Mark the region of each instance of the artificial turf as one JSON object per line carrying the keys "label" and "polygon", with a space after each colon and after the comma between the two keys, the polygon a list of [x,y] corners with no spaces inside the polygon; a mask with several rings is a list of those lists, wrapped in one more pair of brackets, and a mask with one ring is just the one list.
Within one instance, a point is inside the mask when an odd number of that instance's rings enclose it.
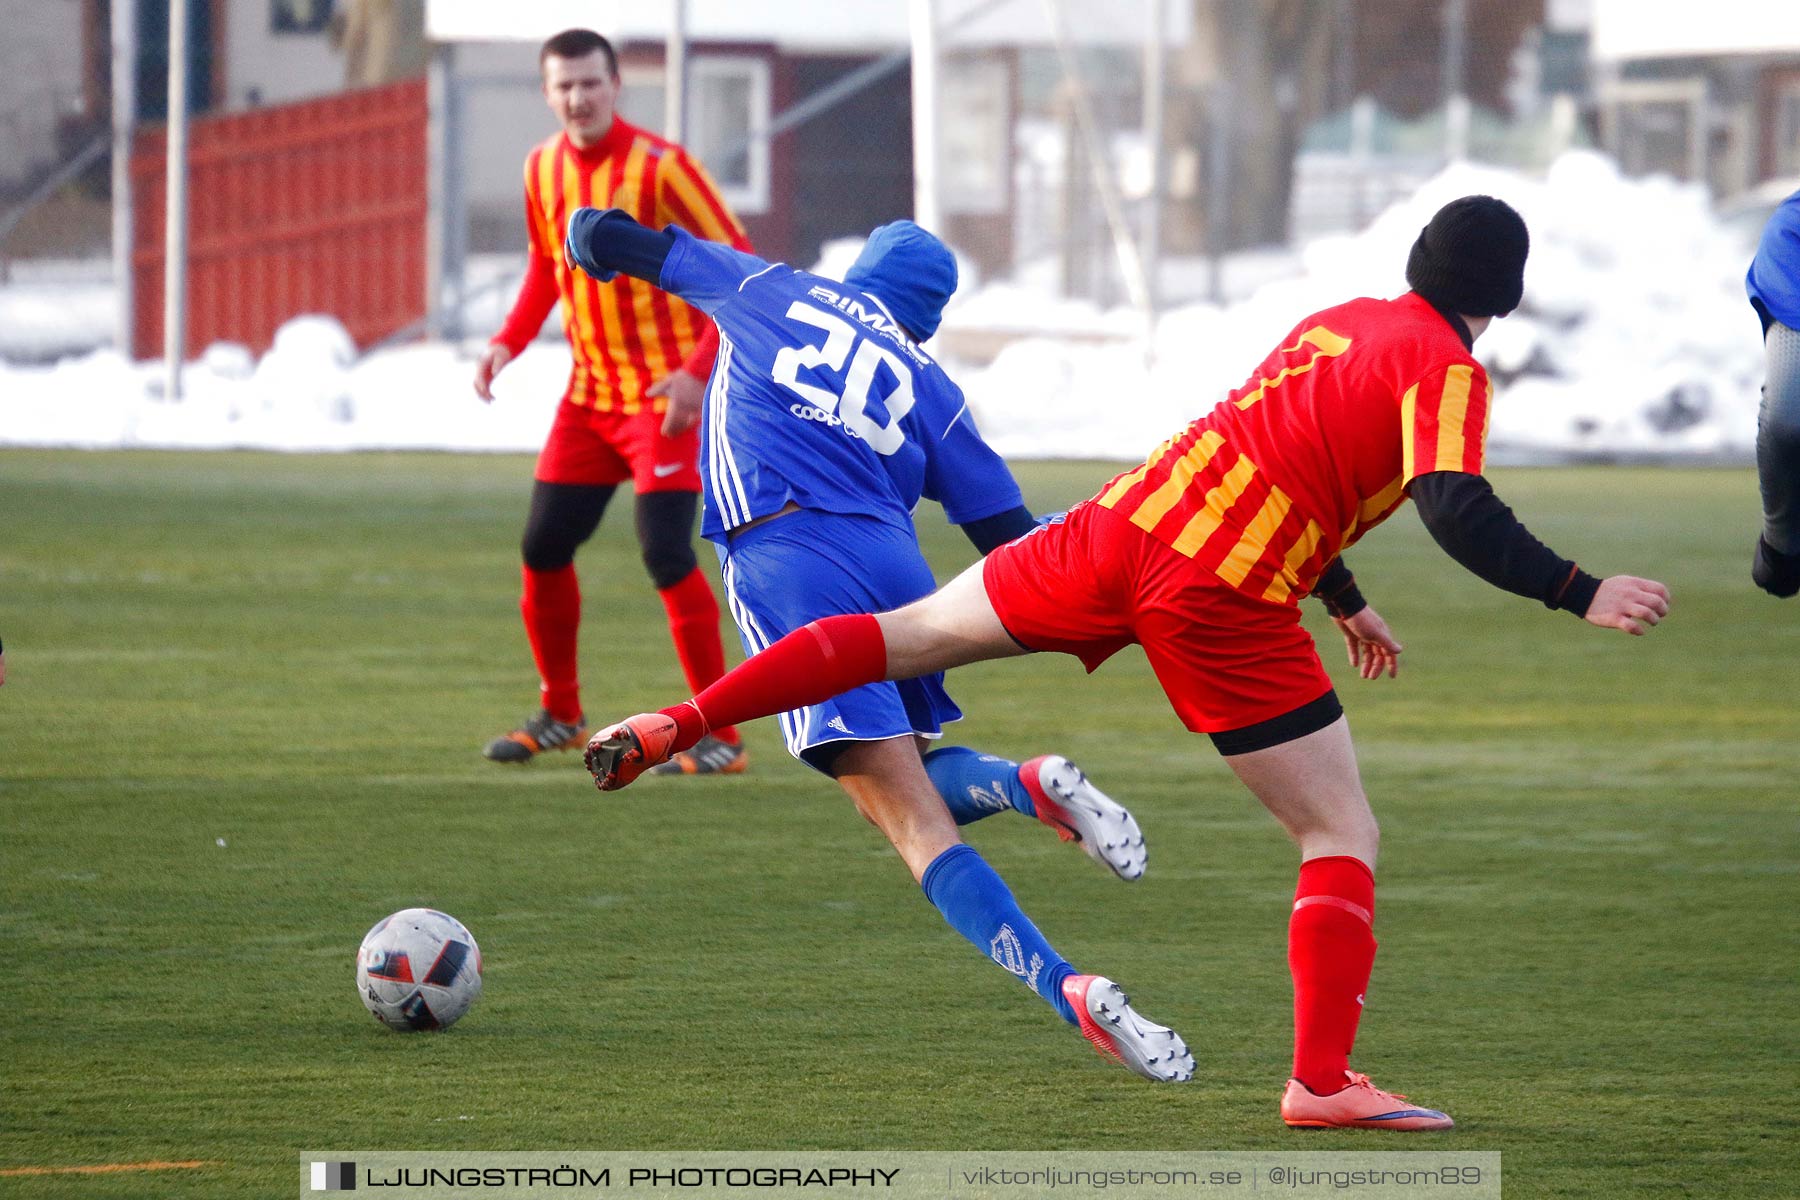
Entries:
{"label": "artificial turf", "polygon": [[[288,1195],[300,1149],[1337,1149],[1419,1145],[1368,1132],[1291,1134],[1275,1113],[1289,1058],[1289,988],[1283,948],[1295,853],[1207,745],[1179,728],[1135,649],[1087,678],[1073,659],[1043,656],[959,670],[960,741],[1014,757],[1061,750],[1139,815],[1150,841],[1148,878],[1122,885],[1033,822],[1001,815],[965,831],[1076,967],[1118,977],[1146,1013],[1183,1031],[1200,1061],[1193,1084],[1158,1088],[1102,1061],[1028,993],[944,927],[880,837],[830,784],[787,759],[772,721],[749,728],[753,770],[728,780],[649,780],[620,795],[595,794],[574,754],[513,769],[482,761],[478,748],[534,705],[534,681],[517,616],[517,541],[530,467],[523,457],[83,453],[0,451],[0,624],[9,670],[0,703],[0,1169],[165,1160],[210,1162],[198,1170],[89,1176],[0,1174],[0,1191],[23,1196]],[[1596,571],[1644,574],[1671,584],[1675,611],[1649,638],[1626,638],[1490,589],[1446,560],[1405,510],[1351,553],[1362,588],[1407,646],[1398,681],[1351,679],[1327,621],[1309,616],[1341,687],[1382,831],[1377,965],[1355,1063],[1459,1121],[1432,1149],[1502,1150],[1508,1196],[1773,1196],[1800,1192],[1792,1091],[1800,1004],[1800,607],[1756,593],[1747,578],[1757,499],[1746,470],[1589,469],[1495,472],[1496,485],[1542,538]],[[351,984],[356,940],[384,912],[421,903],[451,911],[481,940],[487,994],[450,1034],[399,1037],[365,1014]],[[619,716],[687,695],[620,507],[579,559],[586,600],[583,670],[589,718]],[[1092,494],[1116,467],[1067,463],[1020,467],[1030,504],[1045,511]],[[941,578],[974,554],[932,509],[920,524]]]}

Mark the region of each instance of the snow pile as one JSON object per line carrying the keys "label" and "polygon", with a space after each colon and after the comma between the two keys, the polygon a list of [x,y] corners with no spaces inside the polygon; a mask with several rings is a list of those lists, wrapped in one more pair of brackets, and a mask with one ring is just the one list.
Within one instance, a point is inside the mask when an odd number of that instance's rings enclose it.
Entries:
{"label": "snow pile", "polygon": [[[1662,180],[1625,181],[1604,157],[1576,152],[1561,159],[1542,181],[1471,165],[1453,166],[1357,236],[1327,238],[1304,248],[1299,276],[1265,284],[1239,303],[1182,307],[1165,314],[1148,340],[1136,313],[1063,300],[1017,284],[967,285],[946,316],[946,329],[1024,333],[983,369],[950,368],[967,391],[987,436],[1008,456],[1135,458],[1236,387],[1303,316],[1355,296],[1400,294],[1406,254],[1419,229],[1444,201],[1475,191],[1499,195],[1523,212],[1534,238],[1522,311],[1494,324],[1476,348],[1500,387],[1489,438],[1499,458],[1591,453],[1738,454],[1752,446],[1762,366],[1757,324],[1742,294],[1745,251],[1713,218],[1701,189]],[[186,370],[181,401],[164,400],[158,363],[133,364],[106,350],[40,367],[0,365],[0,445],[237,447],[291,450],[412,449],[533,451],[542,443],[570,366],[563,343],[543,339],[498,377],[492,407],[476,399],[471,384],[480,343],[411,345],[361,357],[335,319],[310,315],[288,323],[259,361],[242,346],[215,345]],[[836,277],[854,259],[858,242],[828,245],[821,273]],[[83,319],[110,323],[109,310]]]}
{"label": "snow pile", "polygon": [[[11,286],[0,287],[0,444],[112,448],[241,448],[307,452],[376,449],[535,452],[542,444],[570,370],[570,356],[560,338],[540,342],[499,377],[492,406],[478,400],[471,385],[482,343],[412,345],[359,355],[342,323],[323,314],[297,317],[283,326],[260,361],[246,346],[217,343],[184,368],[180,403],[166,402],[161,361],[130,362],[103,346],[111,345],[115,293],[105,261],[92,264],[57,263],[50,281],[19,266]],[[517,286],[517,259],[492,255],[472,257],[465,317],[477,329],[498,328]]]}
{"label": "snow pile", "polygon": [[116,307],[116,292],[110,280],[111,264],[105,261],[54,259],[15,261],[0,269],[0,361],[48,363],[112,341]]}
{"label": "snow pile", "polygon": [[476,352],[441,343],[402,347],[356,359],[350,336],[333,317],[299,317],[283,326],[260,362],[242,345],[216,344],[184,370],[180,403],[164,401],[161,363],[130,363],[108,349],[43,368],[0,368],[0,444],[83,447],[243,448],[291,451],[342,451],[366,449],[439,449],[461,451],[534,451],[542,445],[570,366],[567,350],[545,343],[511,365],[496,384],[494,405],[483,405],[472,390]]}
{"label": "snow pile", "polygon": [[[1661,179],[1627,180],[1602,156],[1579,151],[1562,157],[1541,181],[1474,165],[1453,165],[1360,234],[1322,239],[1303,250],[1300,276],[1266,285],[1241,304],[1179,308],[1160,319],[1153,339],[1098,344],[1044,337],[1011,344],[987,368],[958,375],[993,442],[1007,455],[1136,457],[1239,385],[1301,317],[1354,296],[1403,293],[1405,258],[1419,230],[1442,203],[1471,192],[1498,195],[1520,210],[1533,233],[1522,310],[1493,324],[1476,351],[1495,378],[1499,392],[1489,439],[1500,457],[1543,457],[1551,454],[1744,453],[1753,443],[1762,365],[1757,323],[1743,295],[1746,258],[1740,243],[1715,222],[1702,189]],[[1069,328],[1066,305],[1014,295],[1005,327]],[[950,313],[945,324],[994,323],[988,291]],[[1123,328],[1125,313],[1097,314],[1091,332]]]}

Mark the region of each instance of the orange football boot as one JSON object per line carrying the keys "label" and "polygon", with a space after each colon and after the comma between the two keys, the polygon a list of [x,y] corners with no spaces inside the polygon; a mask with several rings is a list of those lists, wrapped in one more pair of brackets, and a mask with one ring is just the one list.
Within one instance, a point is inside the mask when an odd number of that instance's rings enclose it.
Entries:
{"label": "orange football boot", "polygon": [[748,761],[747,752],[742,744],[728,742],[708,733],[691,748],[676,753],[667,761],[649,769],[648,773],[656,775],[720,775],[739,774],[747,771]]}
{"label": "orange football boot", "polygon": [[566,750],[580,744],[587,737],[583,718],[578,715],[573,722],[565,722],[553,717],[546,709],[539,708],[522,723],[521,727],[491,741],[484,750],[484,756],[493,761],[508,763],[526,763],[539,754],[552,750]]}
{"label": "orange football boot", "polygon": [[1410,1105],[1404,1095],[1385,1091],[1373,1085],[1368,1076],[1346,1069],[1349,1086],[1325,1096],[1316,1095],[1297,1079],[1289,1079],[1281,1103],[1281,1116],[1291,1128],[1376,1128],[1400,1131],[1427,1131],[1451,1129],[1455,1123],[1446,1113]]}
{"label": "orange football boot", "polygon": [[600,791],[621,790],[650,768],[671,759],[678,726],[673,719],[659,712],[637,715],[597,731],[587,744],[584,760]]}

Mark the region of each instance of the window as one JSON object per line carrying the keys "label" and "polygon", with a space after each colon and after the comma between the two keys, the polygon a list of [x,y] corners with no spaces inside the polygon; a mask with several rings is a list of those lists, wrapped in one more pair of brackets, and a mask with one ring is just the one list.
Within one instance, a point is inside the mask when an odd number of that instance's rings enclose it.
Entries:
{"label": "window", "polygon": [[755,58],[704,56],[690,59],[686,120],[688,148],[700,159],[719,186],[729,204],[740,213],[753,214],[769,211],[771,190],[769,142],[761,135],[768,129],[770,106],[770,73],[767,61]]}
{"label": "window", "polygon": [[271,0],[271,31],[278,33],[320,33],[326,29],[332,16],[333,0]]}

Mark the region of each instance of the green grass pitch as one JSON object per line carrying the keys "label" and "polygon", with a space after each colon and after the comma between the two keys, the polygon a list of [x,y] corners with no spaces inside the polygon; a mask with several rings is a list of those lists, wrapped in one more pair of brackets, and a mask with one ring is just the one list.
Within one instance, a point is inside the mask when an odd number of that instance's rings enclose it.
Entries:
{"label": "green grass pitch", "polygon": [[[1252,1149],[1405,1148],[1374,1133],[1291,1134],[1276,1119],[1290,1041],[1284,938],[1295,853],[1202,740],[1179,729],[1136,650],[1085,679],[1075,660],[1045,656],[958,671],[962,742],[1014,756],[1062,750],[1138,813],[1150,839],[1150,872],[1139,886],[1121,885],[1035,823],[1000,815],[967,831],[1071,961],[1122,980],[1147,1013],[1184,1031],[1200,1062],[1192,1085],[1157,1088],[1109,1064],[944,926],[883,842],[834,788],[787,759],[771,721],[750,729],[753,772],[727,781],[650,780],[617,797],[596,794],[573,754],[518,769],[483,762],[478,748],[532,706],[535,686],[516,612],[516,545],[531,464],[521,457],[100,454],[0,452],[0,626],[10,665],[0,711],[0,1168],[200,1159],[216,1166],[153,1176],[4,1176],[0,1191],[17,1196],[286,1195],[300,1148],[473,1149],[1075,1148]],[[1351,554],[1363,588],[1408,648],[1398,681],[1351,679],[1326,621],[1309,616],[1346,699],[1383,837],[1377,964],[1356,1062],[1380,1082],[1459,1118],[1433,1148],[1503,1150],[1508,1196],[1793,1195],[1800,909],[1800,604],[1770,601],[1747,581],[1757,499],[1749,471],[1498,471],[1497,486],[1541,537],[1598,571],[1643,573],[1671,584],[1675,612],[1650,638],[1630,640],[1491,590],[1444,558],[1405,511]],[[397,1037],[367,1017],[351,985],[354,946],[376,917],[415,903],[444,908],[469,924],[486,953],[486,997],[449,1035]],[[686,695],[620,506],[582,556],[589,717],[620,716]],[[1019,472],[1039,511],[1089,496],[1115,467],[1040,463]],[[923,535],[941,577],[972,559],[968,545],[927,505]]]}

